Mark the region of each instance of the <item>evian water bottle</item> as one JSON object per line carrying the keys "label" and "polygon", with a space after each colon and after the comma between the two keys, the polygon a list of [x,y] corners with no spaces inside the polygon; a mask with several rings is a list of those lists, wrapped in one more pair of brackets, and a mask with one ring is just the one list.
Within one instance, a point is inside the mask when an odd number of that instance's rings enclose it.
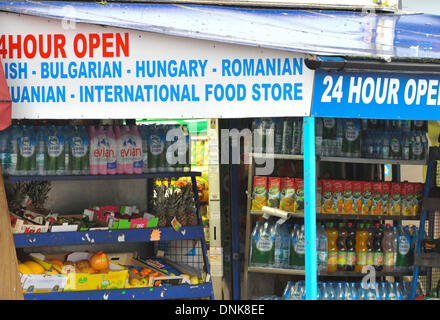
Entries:
{"label": "evian water bottle", "polygon": [[131,154],[133,161],[133,173],[136,174],[142,174],[143,170],[143,156],[142,143],[142,139],[137,126],[133,125],[131,128],[131,137],[132,143]]}
{"label": "evian water bottle", "polygon": [[113,175],[116,174],[117,170],[117,164],[116,153],[117,145],[114,131],[112,126],[108,126],[105,131],[108,144],[106,153],[107,157],[107,174]]}

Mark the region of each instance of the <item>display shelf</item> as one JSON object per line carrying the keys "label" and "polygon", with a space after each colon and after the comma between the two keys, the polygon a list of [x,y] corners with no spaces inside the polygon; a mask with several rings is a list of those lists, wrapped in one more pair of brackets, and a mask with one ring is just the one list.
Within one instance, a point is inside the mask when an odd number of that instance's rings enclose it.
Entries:
{"label": "display shelf", "polygon": [[281,274],[290,275],[305,275],[305,270],[293,269],[273,268],[265,267],[261,267],[249,266],[248,268],[248,272],[261,273]]}
{"label": "display shelf", "polygon": [[[362,215],[340,214],[327,214],[317,213],[316,216],[317,220],[370,220],[374,221],[379,220],[418,220],[421,218],[417,216],[406,216],[398,215],[400,216],[378,215]],[[290,213],[292,218],[304,218],[304,213]],[[253,215],[263,216],[263,212],[261,211],[253,210],[249,212]]]}
{"label": "display shelf", "polygon": [[[248,272],[263,273],[273,274],[288,275],[305,275],[305,270],[291,269],[276,268],[264,267],[258,267],[248,266]],[[365,273],[352,271],[336,271],[332,272],[324,271],[319,271],[318,274],[319,276],[338,277],[362,277],[366,275]],[[406,271],[404,272],[376,272],[376,277],[389,276],[397,277],[400,276],[408,276],[412,275],[412,271]]]}
{"label": "display shelf", "polygon": [[249,156],[254,158],[271,159],[275,159],[294,160],[303,160],[305,156],[301,155],[293,155],[283,154],[263,153],[249,153]]}
{"label": "display shelf", "polygon": [[4,177],[6,180],[15,182],[22,181],[51,181],[62,180],[66,181],[81,180],[113,180],[136,179],[144,179],[165,178],[172,177],[172,178],[201,176],[201,172],[158,172],[156,173],[147,173],[143,174],[123,175],[57,175],[35,176],[6,176]]}
{"label": "display shelf", "polygon": [[402,165],[425,165],[427,164],[427,160],[403,160],[381,159],[358,158],[349,157],[320,157],[320,161],[325,162],[343,162],[352,163],[375,164],[381,164]]}
{"label": "display shelf", "polygon": [[59,292],[47,293],[25,293],[24,296],[25,300],[151,300],[174,299],[182,299],[197,298],[210,297],[212,292],[212,282],[204,282],[206,283],[195,285],[185,285],[165,287],[143,288],[118,289],[104,290],[78,291]]}
{"label": "display shelf", "polygon": [[176,232],[172,227],[162,228],[132,229],[104,230],[88,231],[66,232],[29,233],[21,234],[13,234],[16,248],[30,247],[49,246],[97,244],[108,243],[143,242],[151,242],[152,230],[160,230],[160,241],[189,240],[201,239],[204,235],[203,226],[187,226],[181,228],[180,232]]}

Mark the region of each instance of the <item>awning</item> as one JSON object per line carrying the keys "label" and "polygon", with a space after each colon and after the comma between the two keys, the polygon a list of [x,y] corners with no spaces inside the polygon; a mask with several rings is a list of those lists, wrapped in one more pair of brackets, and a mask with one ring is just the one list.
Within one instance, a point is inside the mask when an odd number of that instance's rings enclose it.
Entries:
{"label": "awning", "polygon": [[0,60],[0,130],[4,130],[5,129],[11,125],[11,116],[12,104],[11,99],[4,72],[2,64]]}
{"label": "awning", "polygon": [[366,14],[359,12],[249,8],[238,8],[223,6],[188,5],[170,4],[112,3],[101,4],[95,3],[0,1],[0,10],[30,15],[95,24],[113,26],[192,38],[291,51],[327,56],[391,58],[440,59],[440,16],[425,14],[390,14],[386,13]]}

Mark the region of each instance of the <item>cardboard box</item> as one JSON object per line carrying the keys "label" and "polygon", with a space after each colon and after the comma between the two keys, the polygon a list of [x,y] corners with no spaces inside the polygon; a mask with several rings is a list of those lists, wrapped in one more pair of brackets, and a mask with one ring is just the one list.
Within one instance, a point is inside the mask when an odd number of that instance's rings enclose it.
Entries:
{"label": "cardboard box", "polygon": [[12,227],[12,231],[14,234],[33,233],[41,233],[48,232],[50,226],[49,222],[46,222],[45,225],[40,225],[24,224],[25,220],[21,219],[22,218],[17,218],[16,222],[13,228]]}
{"label": "cardboard box", "polygon": [[[64,287],[64,291],[77,291],[90,290],[113,289],[119,289],[124,288],[129,275],[127,269],[116,264],[110,261],[108,273],[102,273],[92,274],[79,272],[78,274],[73,272],[67,273],[54,265],[54,268],[68,278]],[[75,263],[86,258],[87,260],[94,254],[86,252],[75,252],[66,256],[62,261],[71,261]],[[53,255],[41,254],[33,254],[30,256],[45,267],[52,264],[48,260],[53,259]]]}
{"label": "cardboard box", "polygon": [[72,232],[77,231],[79,226],[76,224],[63,223],[62,225],[53,225],[51,228],[51,232]]}

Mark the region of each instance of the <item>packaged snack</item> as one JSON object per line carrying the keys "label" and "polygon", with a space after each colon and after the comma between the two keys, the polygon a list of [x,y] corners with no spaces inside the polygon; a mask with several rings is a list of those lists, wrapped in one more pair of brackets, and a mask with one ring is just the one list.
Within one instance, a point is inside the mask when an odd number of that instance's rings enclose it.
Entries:
{"label": "packaged snack", "polygon": [[295,180],[290,178],[281,178],[281,188],[280,205],[280,209],[281,209],[288,212],[295,212],[295,195],[296,189],[295,184]]}
{"label": "packaged snack", "polygon": [[269,177],[268,188],[268,205],[269,207],[278,208],[280,207],[280,190],[281,186],[280,185],[281,179],[276,177]]}
{"label": "packaged snack", "polygon": [[414,212],[414,202],[413,197],[414,199],[414,184],[410,183],[404,183],[402,199],[402,215],[405,216],[412,216]]}
{"label": "packaged snack", "polygon": [[372,183],[370,182],[363,182],[362,185],[362,210],[361,214],[364,215],[369,215],[371,211],[372,201]]}
{"label": "packaged snack", "polygon": [[333,202],[332,195],[332,184],[331,180],[323,180],[322,182],[323,190],[322,203],[323,201],[322,208],[322,212],[325,213],[332,213]]}
{"label": "packaged snack", "polygon": [[316,201],[316,205],[317,213],[321,213],[322,211],[322,195],[323,189],[322,184],[322,180],[318,180],[317,185],[317,189],[316,194],[317,196]]}
{"label": "packaged snack", "polygon": [[293,212],[300,213],[304,213],[304,180],[302,179],[295,178],[294,180],[296,188],[295,199],[295,211]]}
{"label": "packaged snack", "polygon": [[391,203],[389,215],[399,215],[401,214],[401,210],[402,190],[402,184],[400,183],[391,183],[391,192],[390,203]]}
{"label": "packaged snack", "polygon": [[421,214],[422,202],[424,189],[424,185],[420,183],[418,183],[414,185],[414,194],[413,201],[414,199],[413,210],[413,216],[417,216]]}
{"label": "packaged snack", "polygon": [[353,181],[352,184],[353,207],[352,215],[353,214],[361,214],[362,212],[362,182],[358,181]]}
{"label": "packaged snack", "polygon": [[344,200],[343,207],[343,213],[346,214],[352,214],[353,212],[353,197],[352,182],[350,181],[345,181],[343,185],[344,189],[343,196],[343,202]]}
{"label": "packaged snack", "polygon": [[267,205],[267,177],[255,176],[254,178],[253,193],[252,206],[252,210],[260,210],[263,206]]}
{"label": "packaged snack", "polygon": [[391,184],[388,182],[383,182],[382,185],[382,203],[383,215],[389,215],[391,205],[389,204],[391,203],[390,198],[390,194]]}
{"label": "packaged snack", "polygon": [[375,182],[373,183],[372,194],[372,201],[371,214],[374,215],[382,215],[383,213],[382,191],[382,183],[380,182]]}
{"label": "packaged snack", "polygon": [[343,194],[343,181],[334,180],[332,184],[333,207],[332,210],[333,213],[342,214],[343,212],[343,205],[344,201]]}

